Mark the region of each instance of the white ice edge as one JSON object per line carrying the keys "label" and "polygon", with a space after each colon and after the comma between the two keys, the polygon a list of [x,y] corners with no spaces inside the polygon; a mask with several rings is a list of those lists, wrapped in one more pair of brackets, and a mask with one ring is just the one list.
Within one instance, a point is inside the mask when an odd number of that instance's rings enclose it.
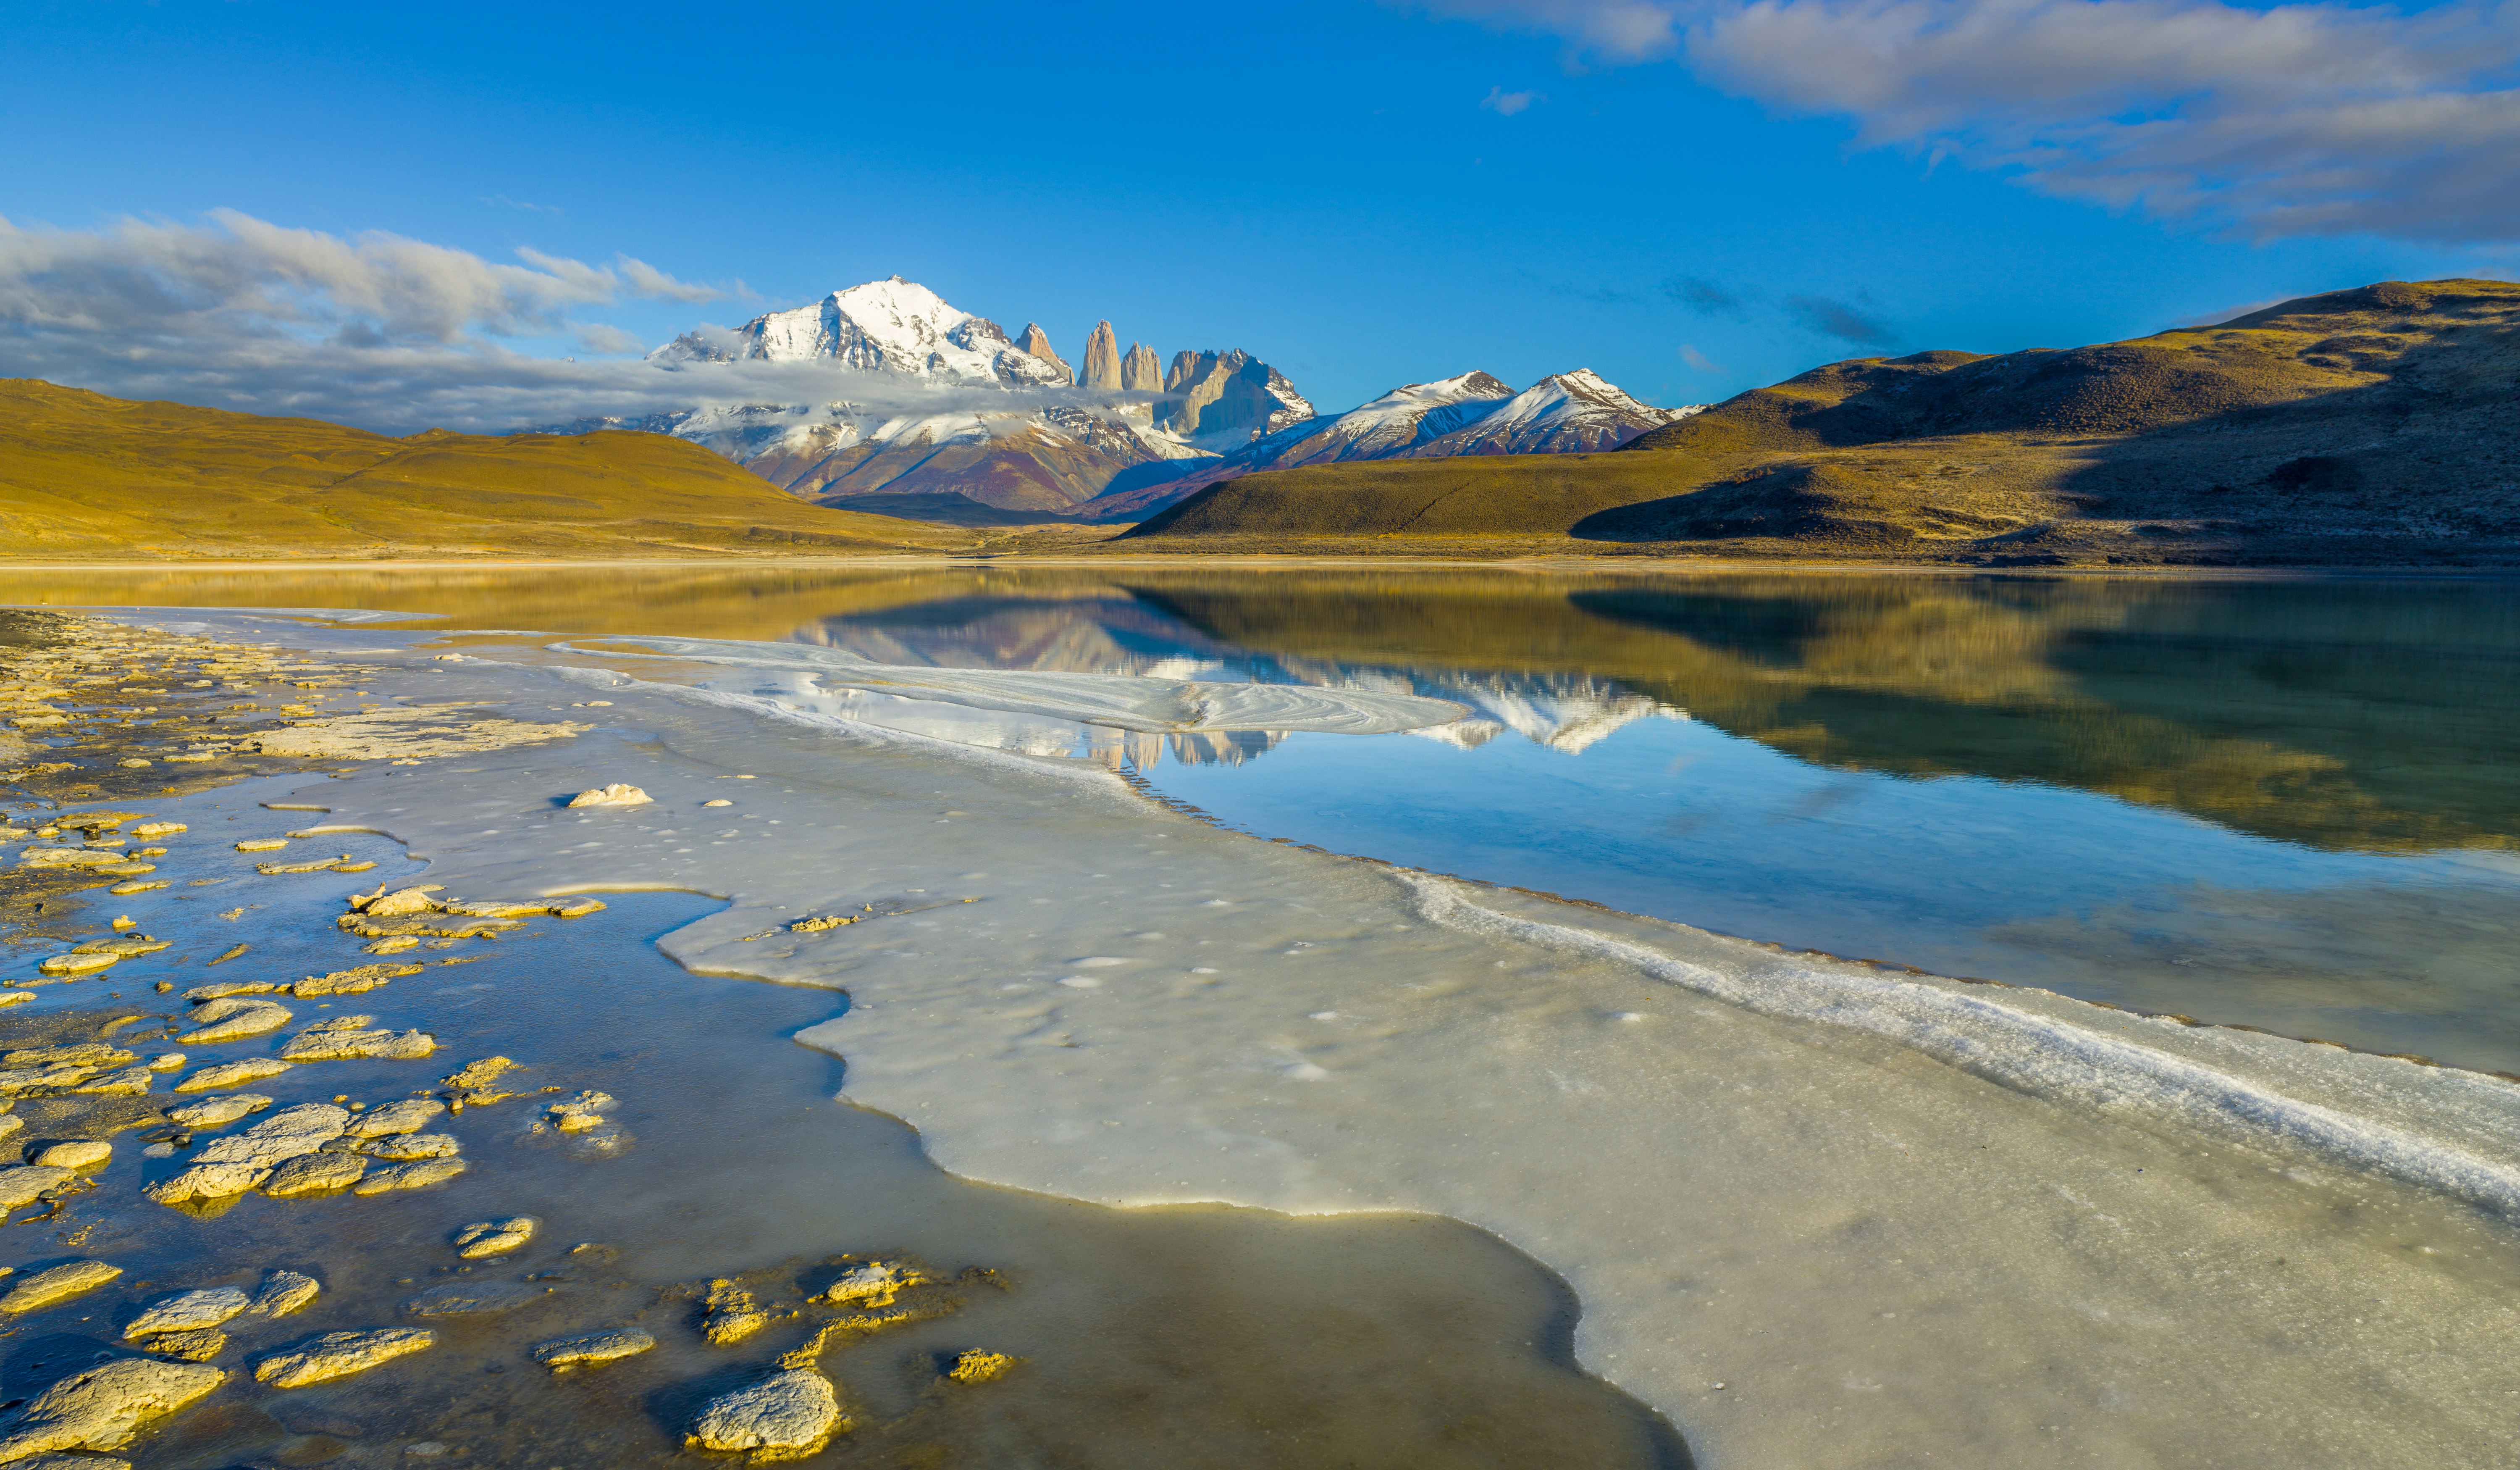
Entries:
{"label": "white ice edge", "polygon": [[1257,683],[1187,681],[1121,674],[957,668],[878,664],[833,648],[652,637],[619,637],[606,640],[659,650],[644,655],[557,643],[552,650],[580,656],[665,659],[808,674],[822,684],[1155,733],[1238,730],[1388,733],[1451,724],[1472,713],[1455,702],[1381,691]]}
{"label": "white ice edge", "polygon": [[2017,1090],[2058,1101],[2147,1108],[2186,1123],[2302,1147],[2334,1161],[2520,1217],[2520,1171],[2442,1142],[2346,1114],[2158,1050],[2005,1005],[1998,1000],[1841,965],[1827,970],[1783,958],[1735,978],[1614,937],[1508,915],[1470,901],[1462,886],[1424,874],[1403,873],[1429,921],[1607,959],[1651,977],[1762,1014],[1868,1032]]}

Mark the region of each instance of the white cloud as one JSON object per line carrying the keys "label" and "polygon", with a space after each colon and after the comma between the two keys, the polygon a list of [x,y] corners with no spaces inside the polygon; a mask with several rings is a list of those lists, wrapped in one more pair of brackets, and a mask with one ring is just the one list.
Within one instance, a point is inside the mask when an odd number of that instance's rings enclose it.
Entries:
{"label": "white cloud", "polygon": [[1552,31],[1604,62],[1638,62],[1680,51],[1705,80],[1793,112],[1849,116],[1866,144],[1906,146],[2011,171],[2046,192],[2232,225],[2261,237],[2354,233],[2451,243],[2520,240],[2520,11],[2507,0],[2417,11],[2286,3],[2256,9],[2206,0],[1428,0],[1432,13]]}
{"label": "white cloud", "polygon": [[523,250],[520,265],[499,264],[462,251],[381,233],[348,240],[220,211],[203,227],[129,221],[100,232],[22,229],[0,217],[0,377],[32,377],[125,397],[167,399],[265,414],[305,415],[399,433],[434,426],[493,432],[583,418],[761,403],[851,403],[879,412],[917,415],[1060,405],[1107,406],[1121,396],[1059,389],[1018,393],[852,373],[822,362],[696,364],[623,357],[573,360],[516,351],[512,339],[562,339],[594,353],[635,353],[641,344],[612,325],[580,319],[581,310],[631,298],[699,302],[721,295],[623,255],[603,266]]}
{"label": "white cloud", "polygon": [[1545,100],[1540,93],[1529,91],[1507,93],[1497,85],[1480,104],[1481,109],[1494,112],[1505,116],[1512,116],[1525,111],[1538,101]]}

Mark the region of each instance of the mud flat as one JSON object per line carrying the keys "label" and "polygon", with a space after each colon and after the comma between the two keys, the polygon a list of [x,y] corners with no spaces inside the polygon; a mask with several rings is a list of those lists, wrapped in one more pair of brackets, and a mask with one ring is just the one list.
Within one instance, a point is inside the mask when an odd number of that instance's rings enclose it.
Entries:
{"label": "mud flat", "polygon": [[[832,1383],[832,1462],[931,1443],[999,1455],[1058,1445],[1103,1463],[1254,1463],[1875,1465],[1885,1463],[2500,1464],[2507,1451],[2520,1092],[2498,1079],[2113,1012],[2048,995],[1805,959],[1667,925],[1252,841],[1151,806],[1096,765],[924,739],[843,717],[793,663],[705,666],[678,687],[638,658],[609,668],[441,665],[354,630],[303,630],[296,646],[383,667],[369,689],[502,704],[499,718],[585,725],[565,739],[357,769],[348,780],[248,781],[157,813],[208,832],[249,801],[313,805],[292,841],[343,846],[435,905],[604,894],[606,912],[425,942],[428,971],[355,997],[373,1032],[433,1036],[431,1058],[317,1060],[250,1084],[280,1105],[403,1098],[492,1053],[531,1068],[448,1123],[470,1171],[408,1193],[267,1198],[191,1215],[132,1198],[181,1164],[122,1150],[63,1210],[96,1226],[81,1255],[142,1262],[155,1287],[208,1289],[280,1265],[327,1282],[296,1336],[418,1326],[394,1304],[436,1276],[553,1286],[505,1309],[427,1319],[445,1342],[343,1381],[340,1416],[290,1427],[286,1407],[224,1386],[163,1432],[170,1447],[229,1401],[294,1434],[494,1447],[498,1419],[586,1389],[586,1463],[660,1459],[794,1372]],[[322,873],[261,879],[252,963],[291,981],[357,964],[361,937],[336,925],[355,881]],[[927,1277],[900,1319],[842,1328],[831,1286],[897,1256]],[[47,989],[11,1024],[41,1022],[68,997],[212,953],[205,939]],[[532,1364],[535,1345],[637,1329],[657,1348],[556,1375]],[[136,929],[163,937],[214,926],[210,891],[131,896]],[[466,1271],[455,1234],[519,1217],[542,1222],[523,1248]],[[698,1324],[741,1294],[766,1321],[716,1349]],[[996,682],[987,709],[1038,721],[1062,694]],[[186,1065],[280,1052],[296,1021]],[[571,809],[572,796],[619,782],[651,802]],[[565,1130],[551,1108],[589,1092],[616,1100]],[[1162,709],[1127,690],[1098,690],[1101,708]]]}

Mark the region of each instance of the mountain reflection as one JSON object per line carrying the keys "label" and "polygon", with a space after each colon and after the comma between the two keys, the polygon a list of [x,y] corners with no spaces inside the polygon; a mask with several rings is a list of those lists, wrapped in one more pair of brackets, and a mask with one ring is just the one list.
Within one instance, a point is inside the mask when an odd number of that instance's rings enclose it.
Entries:
{"label": "mountain reflection", "polygon": [[[1639,718],[1693,718],[1818,764],[1917,777],[1967,775],[2093,790],[2279,840],[2334,849],[2403,850],[2512,846],[2520,818],[2520,589],[2506,582],[2234,581],[1837,575],[1557,576],[1524,574],[1136,571],[1104,581],[1043,585],[998,574],[989,592],[840,614],[789,634],[890,662],[1110,671],[1191,679],[1255,679],[1405,690],[1466,704],[1471,718],[1416,735],[1468,749],[1509,733],[1573,756]],[[1196,763],[1247,761],[1278,743],[1265,736],[1168,740],[1172,758]],[[1144,741],[1126,758],[1144,767],[1157,757]]]}
{"label": "mountain reflection", "polygon": [[[2088,789],[2274,839],[2331,849],[2404,850],[2512,846],[2520,831],[2520,585],[2498,581],[2279,580],[1506,570],[1238,570],[1117,563],[1095,567],[604,568],[0,574],[0,603],[404,609],[440,618],[414,627],[636,633],[824,643],[885,662],[1349,685],[1418,692],[1469,706],[1470,718],[1418,736],[1469,749],[1511,735],[1576,756],[1640,718],[1691,718],[1817,764],[1921,778],[1962,775]],[[1251,761],[1280,743],[1266,732],[1102,741],[1095,750],[1115,763]]]}

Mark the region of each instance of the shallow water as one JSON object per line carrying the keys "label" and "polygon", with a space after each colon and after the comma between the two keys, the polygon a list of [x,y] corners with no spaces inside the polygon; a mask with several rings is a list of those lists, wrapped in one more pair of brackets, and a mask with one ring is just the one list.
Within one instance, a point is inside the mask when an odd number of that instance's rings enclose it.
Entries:
{"label": "shallow water", "polygon": [[[1184,1462],[1225,1466],[1687,1466],[1688,1449],[1665,1422],[1571,1365],[1576,1303],[1555,1275],[1481,1232],[1441,1217],[1391,1214],[1306,1219],[1215,1206],[1129,1212],[972,1183],[939,1171],[900,1122],[836,1100],[837,1064],[788,1037],[838,1009],[829,992],[688,976],[656,953],[652,942],[721,905],[681,894],[616,896],[608,912],[421,955],[432,968],[328,1006],[290,1000],[304,1020],[350,1008],[435,1034],[442,1049],[428,1061],[315,1063],[242,1089],[294,1102],[402,1097],[480,1054],[519,1059],[523,1086],[611,1090],[631,1141],[609,1153],[525,1130],[546,1098],[530,1094],[431,1125],[462,1139],[472,1171],[431,1190],[376,1197],[261,1198],[198,1212],[139,1203],[135,1189],[187,1162],[145,1160],[130,1133],[88,1192],[13,1244],[22,1269],[78,1256],[127,1265],[125,1281],[23,1320],[0,1341],[0,1397],[22,1401],[68,1369],[117,1353],[117,1327],[141,1305],[177,1289],[252,1284],[273,1265],[316,1276],[326,1291],[306,1312],[238,1333],[246,1360],[322,1331],[428,1324],[442,1336],[434,1351],[343,1381],[279,1394],[235,1381],[146,1444],[142,1464],[181,1470],[241,1464],[605,1466],[689,1462],[680,1434],[706,1397],[742,1386],[806,1331],[783,1322],[731,1349],[698,1342],[694,1298],[656,1289],[737,1275],[774,1304],[822,1286],[834,1254],[907,1253],[945,1272],[986,1265],[1004,1285],[963,1292],[960,1312],[845,1344],[823,1358],[860,1427],[817,1463],[1165,1466]],[[163,871],[225,881],[112,901],[176,947],[114,967],[111,990],[156,1009],[153,982],[324,972],[367,959],[330,922],[355,881],[325,874],[260,879],[223,844]],[[305,783],[263,780],[161,806],[203,838],[257,834],[308,816],[260,810]],[[537,1340],[631,1324],[658,1337],[652,1354],[554,1379],[526,1356]],[[422,1289],[448,1281],[534,1282],[552,1295],[508,1314],[416,1320],[400,1309]],[[461,1265],[447,1240],[466,1221],[520,1215],[543,1222],[525,1250]],[[941,1380],[938,1365],[973,1346],[1025,1358],[1005,1381],[964,1389]],[[107,999],[102,980],[47,987],[0,1026]],[[391,842],[335,836],[401,882],[421,875]],[[193,1064],[274,1051],[275,1035],[192,1050]],[[208,973],[202,965],[244,935],[249,956]]]}

